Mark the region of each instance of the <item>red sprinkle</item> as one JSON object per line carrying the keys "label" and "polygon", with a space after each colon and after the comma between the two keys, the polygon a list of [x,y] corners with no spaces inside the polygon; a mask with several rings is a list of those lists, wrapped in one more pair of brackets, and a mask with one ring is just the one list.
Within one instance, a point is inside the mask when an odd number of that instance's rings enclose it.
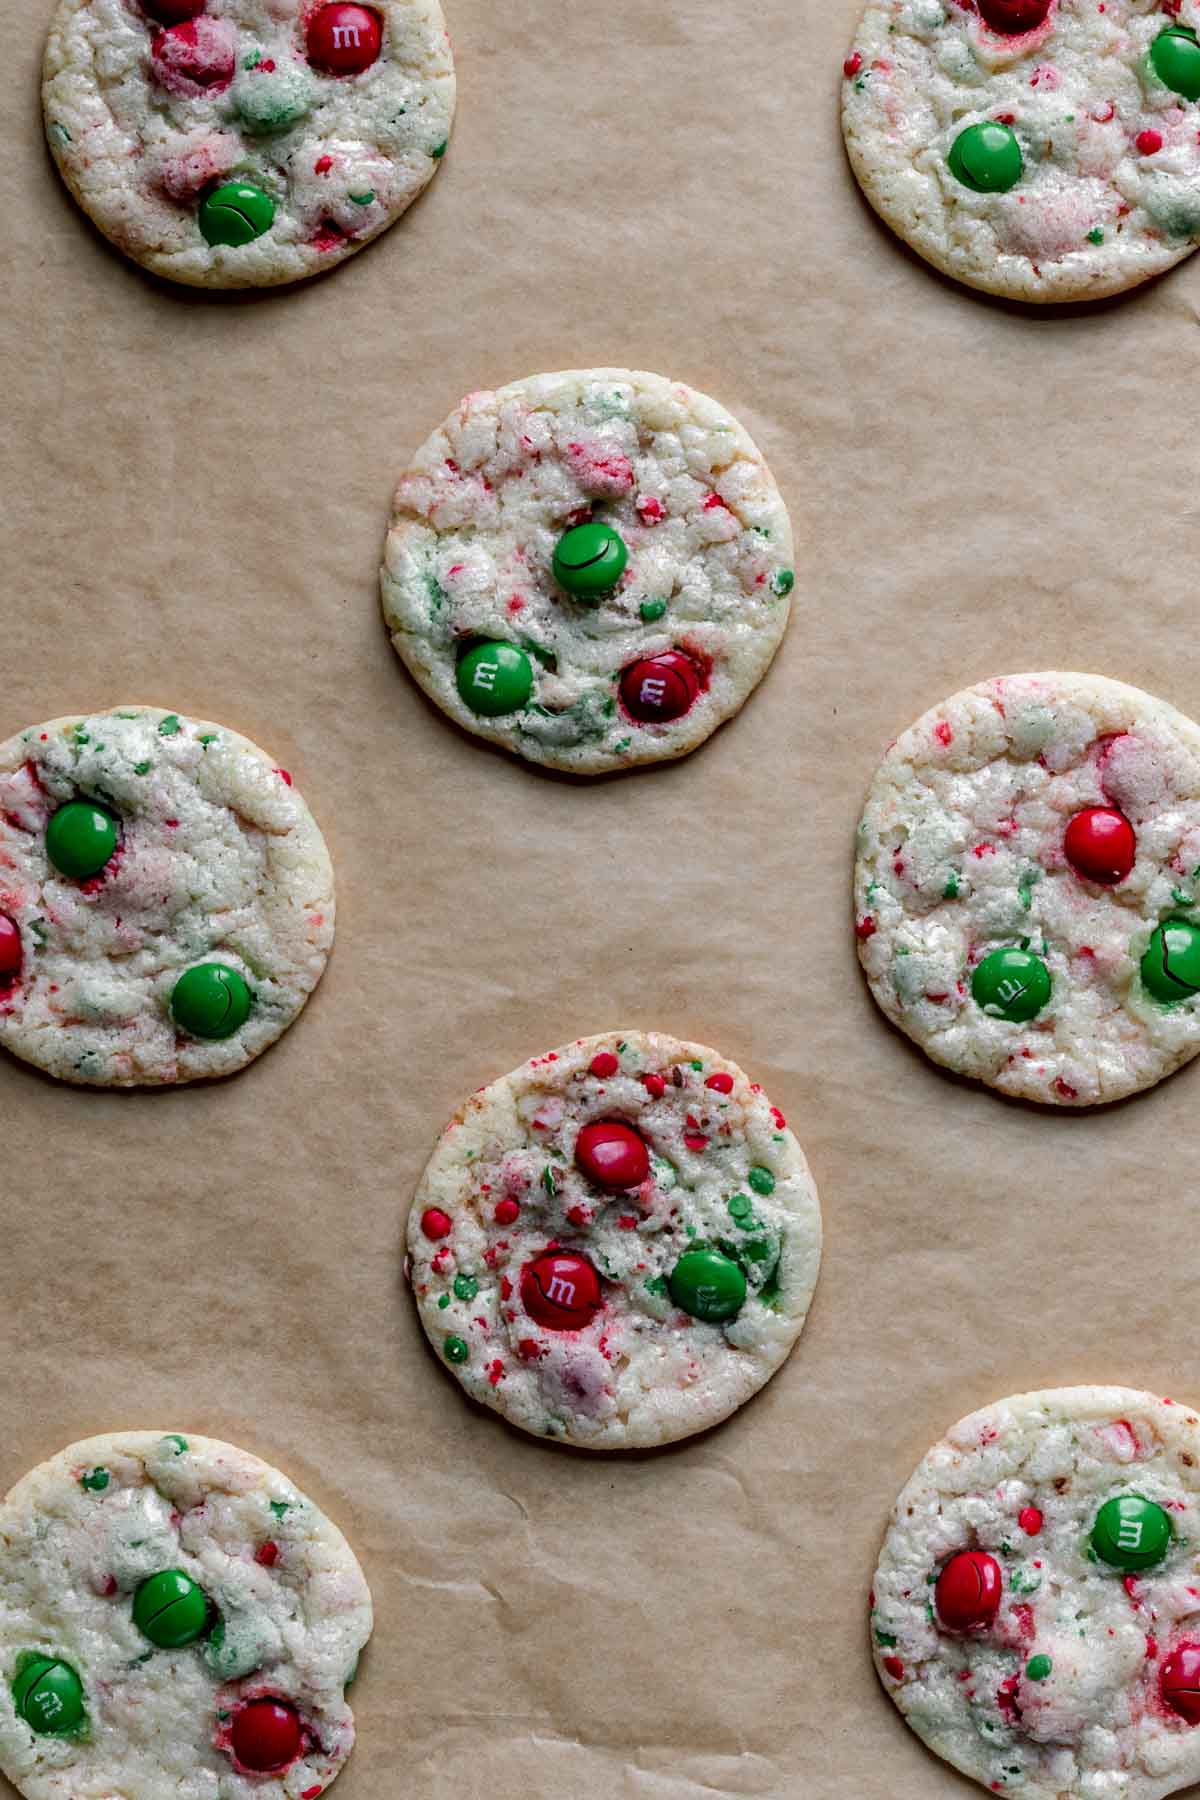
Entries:
{"label": "red sprinkle", "polygon": [[497,1386],[504,1374],[504,1366],[502,1361],[497,1358],[488,1366],[488,1380],[490,1385]]}
{"label": "red sprinkle", "polygon": [[519,1216],[520,1207],[517,1201],[511,1198],[505,1198],[498,1202],[494,1209],[494,1217],[497,1223],[505,1226],[513,1224]]}
{"label": "red sprinkle", "polygon": [[703,1152],[709,1144],[709,1138],[703,1134],[691,1133],[684,1133],[683,1142],[688,1149],[694,1152]]}
{"label": "red sprinkle", "polygon": [[660,1098],[665,1091],[665,1080],[662,1075],[655,1073],[648,1073],[639,1077],[652,1098]]}
{"label": "red sprinkle", "polygon": [[1139,133],[1135,141],[1136,147],[1141,154],[1147,156],[1153,155],[1161,149],[1163,141],[1161,133],[1152,129],[1146,129]]}
{"label": "red sprinkle", "polygon": [[637,1216],[625,1215],[619,1217],[617,1222],[620,1229],[628,1231],[635,1230],[638,1224]]}
{"label": "red sprinkle", "polygon": [[716,1072],[707,1079],[705,1084],[707,1088],[723,1094],[731,1094],[733,1087],[733,1078],[728,1072]]}
{"label": "red sprinkle", "polygon": [[282,768],[277,768],[274,772],[281,778],[289,788],[293,785],[292,777],[289,772]]}
{"label": "red sprinkle", "polygon": [[875,934],[877,930],[877,926],[873,916],[868,914],[863,917],[856,926],[856,936],[861,940],[865,941]]}
{"label": "red sprinkle", "polygon": [[327,155],[323,155],[314,163],[314,172],[318,174],[326,174],[333,166],[333,160],[331,156]]}
{"label": "red sprinkle", "polygon": [[422,1214],[421,1229],[426,1238],[433,1241],[446,1237],[452,1231],[452,1221],[444,1211],[436,1208],[429,1208]]}
{"label": "red sprinkle", "polygon": [[279,1553],[278,1545],[273,1541],[267,1541],[259,1547],[255,1554],[255,1560],[259,1565],[270,1568],[276,1564]]}
{"label": "red sprinkle", "polygon": [[847,79],[853,78],[861,70],[863,60],[860,52],[856,51],[843,62],[843,72]]}
{"label": "red sprinkle", "polygon": [[953,735],[951,728],[946,720],[939,720],[934,728],[934,735],[943,746],[947,746],[951,743]]}
{"label": "red sprinkle", "polygon": [[1033,1506],[1029,1506],[1022,1509],[1019,1515],[1018,1522],[1021,1529],[1029,1536],[1035,1536],[1041,1531],[1043,1524],[1043,1515],[1040,1509]]}
{"label": "red sprinkle", "polygon": [[606,1051],[598,1053],[592,1059],[589,1065],[589,1073],[598,1078],[606,1078],[616,1074],[619,1068],[619,1061],[616,1055]]}
{"label": "red sprinkle", "polygon": [[888,1656],[883,1659],[883,1666],[886,1673],[894,1680],[899,1681],[903,1679],[905,1671],[901,1659],[894,1656]]}
{"label": "red sprinkle", "polygon": [[770,1109],[774,1123],[777,1129],[782,1130],[786,1128],[786,1119],[777,1107],[772,1106]]}
{"label": "red sprinkle", "polygon": [[517,1347],[519,1356],[524,1360],[528,1361],[537,1359],[544,1353],[543,1349],[533,1338],[525,1338],[520,1340]]}

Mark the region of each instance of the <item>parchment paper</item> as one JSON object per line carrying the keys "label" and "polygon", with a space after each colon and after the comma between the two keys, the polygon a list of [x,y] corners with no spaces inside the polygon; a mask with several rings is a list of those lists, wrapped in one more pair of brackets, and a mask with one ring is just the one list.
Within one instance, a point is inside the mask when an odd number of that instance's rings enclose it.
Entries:
{"label": "parchment paper", "polygon": [[[1200,1067],[1096,1116],[1025,1109],[940,1073],[886,1026],[859,980],[849,925],[848,868],[861,795],[885,742],[940,696],[993,673],[1052,666],[1108,672],[1200,713],[1193,394],[1200,259],[1123,302],[1037,314],[958,290],[908,255],[862,205],[842,157],[836,102],[855,0],[609,0],[447,0],[460,71],[460,118],[443,173],[408,218],[329,279],[267,297],[209,297],[151,281],[103,243],[64,192],[42,146],[37,75],[49,3],[4,0],[4,524],[0,736],[70,710],[149,700],[229,723],[271,750],[293,773],[327,834],[339,876],[338,949],[317,998],[283,1042],[243,1076],[169,1094],[70,1091],[0,1058],[0,1486],[78,1436],[131,1425],[223,1435],[277,1462],[341,1522],[369,1572],[379,1624],[354,1695],[360,1740],[338,1800],[740,1795],[830,1800],[925,1800],[975,1791],[922,1750],[878,1688],[865,1651],[865,1595],[890,1503],[929,1442],[968,1409],[1009,1392],[1063,1381],[1124,1381],[1198,1402],[1190,1190]],[[827,1257],[810,1325],[785,1371],[728,1426],[673,1452],[597,1459],[528,1441],[470,1406],[426,1350],[400,1274],[402,1220],[437,1131],[464,1094],[544,1047],[608,1026],[663,1028],[715,1044],[755,1073],[806,1143],[824,1199]],[[708,389],[745,420],[775,467],[801,542],[794,622],[771,674],[739,718],[681,765],[588,784],[537,773],[461,735],[424,701],[386,645],[375,578],[392,484],[410,452],[466,391],[541,370],[625,362]]]}

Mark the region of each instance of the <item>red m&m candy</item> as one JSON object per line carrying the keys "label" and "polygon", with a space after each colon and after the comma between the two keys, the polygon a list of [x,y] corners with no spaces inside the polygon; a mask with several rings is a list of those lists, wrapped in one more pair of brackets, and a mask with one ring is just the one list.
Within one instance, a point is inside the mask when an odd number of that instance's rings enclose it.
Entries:
{"label": "red m&m candy", "polygon": [[0,912],[0,988],[12,982],[20,971],[22,960],[22,945],[19,929],[13,920],[6,914]]}
{"label": "red m&m candy", "polygon": [[947,1628],[957,1631],[977,1630],[990,1624],[998,1612],[1002,1596],[1002,1572],[996,1559],[982,1551],[970,1551],[957,1554],[946,1564],[938,1578],[935,1589],[935,1601],[938,1617]]}
{"label": "red m&m candy", "polygon": [[231,1731],[231,1744],[238,1761],[246,1768],[256,1772],[267,1772],[280,1769],[294,1760],[301,1748],[302,1732],[298,1713],[289,1703],[273,1698],[261,1698],[249,1702],[236,1714]]}
{"label": "red m&m candy", "polygon": [[1133,868],[1136,857],[1136,837],[1130,821],[1115,808],[1095,807],[1079,812],[1068,823],[1063,841],[1067,859],[1078,874],[1097,883],[1114,885],[1125,879]]}
{"label": "red m&m candy", "polygon": [[310,19],[307,32],[307,53],[310,62],[324,72],[339,75],[357,74],[367,68],[379,57],[382,41],[382,25],[378,14],[366,6],[339,2],[323,6]]}
{"label": "red m&m candy", "polygon": [[1172,1651],[1162,1665],[1160,1676],[1160,1692],[1165,1702],[1188,1723],[1194,1725],[1200,1723],[1200,1644],[1182,1644]]}
{"label": "red m&m candy", "polygon": [[1050,0],[978,0],[979,11],[984,21],[996,33],[1006,35],[1017,35],[1034,30],[1044,22],[1050,10]]}
{"label": "red m&m candy", "polygon": [[494,1217],[497,1223],[503,1226],[511,1225],[518,1218],[520,1211],[519,1203],[511,1197],[506,1197],[497,1202],[494,1209]]}
{"label": "red m&m candy", "polygon": [[604,1121],[583,1126],[578,1135],[575,1148],[575,1160],[581,1171],[598,1186],[610,1192],[621,1192],[641,1185],[649,1173],[649,1156],[646,1144],[636,1131],[629,1126],[616,1121]]}
{"label": "red m&m candy", "polygon": [[422,1215],[421,1226],[423,1234],[432,1241],[436,1241],[449,1235],[452,1229],[452,1221],[445,1212],[437,1208],[427,1208]]}
{"label": "red m&m candy", "polygon": [[674,650],[630,664],[622,674],[619,686],[622,704],[631,717],[641,723],[665,723],[680,717],[689,710],[700,690],[700,675],[696,664],[683,653]]}
{"label": "red m&m candy", "polygon": [[593,1266],[580,1254],[547,1251],[527,1264],[522,1272],[520,1288],[522,1301],[528,1314],[541,1325],[558,1330],[580,1330],[588,1324],[600,1304],[599,1278]]}
{"label": "red m&m candy", "polygon": [[201,15],[170,26],[154,35],[151,45],[151,67],[156,80],[170,92],[186,98],[195,98],[220,92],[230,84],[235,72],[237,37],[235,28],[230,21]]}
{"label": "red m&m candy", "polygon": [[165,25],[177,24],[195,16],[204,10],[206,0],[143,0],[144,10],[159,23]]}

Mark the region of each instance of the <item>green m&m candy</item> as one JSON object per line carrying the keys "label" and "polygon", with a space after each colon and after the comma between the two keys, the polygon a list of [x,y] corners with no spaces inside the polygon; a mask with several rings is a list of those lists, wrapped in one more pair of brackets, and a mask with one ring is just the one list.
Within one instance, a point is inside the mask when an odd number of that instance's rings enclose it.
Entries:
{"label": "green m&m candy", "polygon": [[1168,1553],[1173,1535],[1170,1519],[1162,1507],[1138,1495],[1127,1495],[1108,1500],[1100,1509],[1093,1525],[1090,1542],[1095,1555],[1112,1567],[1126,1571],[1137,1571],[1159,1563]]}
{"label": "green m&m candy", "polygon": [[11,1690],[18,1713],[36,1734],[66,1736],[80,1727],[84,1717],[83,1689],[79,1676],[71,1666],[62,1660],[31,1652],[21,1652]]}
{"label": "green m&m candy", "polygon": [[1023,159],[1017,139],[1010,128],[992,120],[967,126],[954,140],[947,159],[951,174],[964,185],[976,192],[1005,192],[1017,184],[1023,174]]}
{"label": "green m&m candy", "polygon": [[714,1247],[700,1245],[687,1250],[679,1259],[669,1277],[669,1289],[673,1302],[689,1315],[707,1322],[721,1323],[734,1317],[745,1302],[747,1290],[746,1278],[736,1262]]}
{"label": "green m&m candy", "polygon": [[238,972],[226,964],[213,962],[196,965],[185,973],[174,986],[169,1007],[175,1022],[181,1029],[198,1038],[217,1040],[229,1037],[245,1023],[251,1009],[252,997],[246,982]]}
{"label": "green m&m candy", "polygon": [[453,1364],[461,1364],[467,1361],[470,1353],[466,1341],[457,1335],[450,1335],[445,1338],[443,1345],[443,1354],[446,1360]]}
{"label": "green m&m candy", "polygon": [[1007,948],[990,953],[979,963],[972,977],[972,995],[977,1004],[990,1015],[1012,1022],[1024,1022],[1034,1017],[1048,1002],[1051,992],[1051,978],[1045,963],[1032,953],[1015,948]]}
{"label": "green m&m candy", "polygon": [[1200,991],[1200,929],[1186,920],[1169,919],[1155,929],[1140,964],[1141,979],[1146,989],[1161,1003],[1174,1004],[1186,999]]}
{"label": "green m&m candy", "polygon": [[625,570],[628,559],[627,548],[619,533],[611,526],[601,521],[590,521],[568,530],[559,540],[553,555],[553,571],[556,579],[565,590],[577,598],[588,600],[596,599],[614,588]]}
{"label": "green m&m candy", "polygon": [[528,656],[515,646],[499,641],[491,641],[473,645],[458,662],[456,679],[459,696],[475,714],[490,717],[500,716],[523,708],[529,700],[533,685],[533,670]]}
{"label": "green m&m candy", "polygon": [[178,1648],[188,1645],[203,1635],[209,1623],[209,1604],[203,1591],[183,1570],[171,1569],[157,1573],[141,1583],[133,1598],[133,1622],[151,1642],[162,1648]]}
{"label": "green m&m candy", "polygon": [[275,207],[270,197],[259,188],[247,182],[236,181],[223,184],[208,194],[200,206],[198,217],[199,227],[206,241],[213,246],[237,246],[247,244],[267,231],[273,223]]}
{"label": "green m&m candy", "polygon": [[117,822],[109,812],[91,802],[71,801],[59,808],[50,818],[45,837],[46,850],[50,861],[61,873],[73,879],[84,881],[96,876],[107,864],[116,849],[118,837]]}
{"label": "green m&m candy", "polygon": [[1173,25],[1159,34],[1150,46],[1150,60],[1155,73],[1168,88],[1190,101],[1200,99],[1200,42],[1195,31],[1185,26]]}

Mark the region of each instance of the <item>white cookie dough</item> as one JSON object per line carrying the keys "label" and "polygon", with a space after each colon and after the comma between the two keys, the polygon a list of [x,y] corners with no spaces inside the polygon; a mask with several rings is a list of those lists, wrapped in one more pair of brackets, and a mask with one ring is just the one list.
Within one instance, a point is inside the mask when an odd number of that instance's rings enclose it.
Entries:
{"label": "white cookie dough", "polygon": [[[256,1058],[295,1020],[324,971],[333,939],[335,910],[332,866],[319,829],[288,774],[252,743],[223,726],[198,722],[153,707],[130,706],[32,727],[0,745],[0,926],[10,919],[20,931],[21,966],[14,978],[0,981],[0,1045],[53,1076],[91,1086],[155,1086],[229,1074]],[[190,967],[221,962],[245,980],[253,997],[247,1021],[228,1038],[204,1040],[177,1029],[169,1006],[175,984]],[[88,881],[70,880],[52,865],[46,851],[46,827],[58,808],[71,801],[92,801],[118,819],[118,850],[100,874]]]}
{"label": "white cookie dough", "polygon": [[[346,259],[393,223],[431,180],[446,149],[456,100],[453,61],[439,0],[372,0],[368,9],[383,25],[378,58],[359,73],[328,74],[308,60],[308,29],[318,7],[291,0],[208,0],[197,18],[161,26],[162,0],[59,0],[44,58],[43,102],[48,143],[75,199],[118,248],[151,271],[181,283],[216,288],[276,285],[319,273]],[[209,244],[199,224],[205,196],[230,182],[247,183],[264,194],[274,210],[269,227],[243,244]]]}
{"label": "white cookie dough", "polygon": [[[1030,1393],[1001,1401],[961,1420],[930,1451],[896,1502],[870,1596],[872,1649],[881,1681],[909,1724],[937,1754],[993,1792],[1031,1800],[1158,1800],[1200,1780],[1200,1726],[1190,1723],[1162,1697],[1174,1654],[1200,1639],[1200,1420],[1189,1407],[1123,1387],[1079,1387]],[[1105,1502],[1135,1495],[1166,1512],[1170,1544],[1162,1560],[1133,1572],[1108,1563],[1093,1550],[1092,1529]],[[949,1629],[937,1608],[937,1580],[954,1555],[966,1552],[990,1557],[1001,1577],[1000,1607],[988,1624]]]}
{"label": "white cookie dough", "polygon": [[[593,1449],[660,1446],[713,1426],[749,1399],[781,1366],[802,1330],[817,1277],[822,1229],[817,1193],[799,1144],[778,1111],[740,1069],[711,1050],[661,1034],[632,1032],[589,1037],[540,1056],[474,1094],[448,1124],[423,1175],[408,1223],[409,1274],[425,1333],[470,1394],[528,1432]],[[590,1124],[615,1121],[633,1129],[648,1152],[648,1174],[635,1189],[607,1192],[577,1165],[578,1136]],[[556,1299],[578,1309],[588,1280],[594,1283],[599,1308],[572,1328],[538,1319],[526,1307],[528,1271],[540,1256],[554,1252],[592,1265],[582,1284],[566,1269]],[[677,1302],[680,1258],[716,1250],[720,1276],[745,1289],[739,1309],[719,1322],[691,1315]]]}
{"label": "white cookie dough", "polygon": [[[21,1479],[0,1508],[0,1768],[27,1800],[128,1796],[133,1800],[313,1800],[333,1782],[354,1745],[354,1720],[344,1692],[373,1626],[370,1594],[356,1558],[337,1527],[283,1476],[251,1454],[206,1437],[137,1431],[100,1436],[71,1446]],[[135,1596],[148,1577],[178,1569],[208,1597],[213,1624],[200,1639],[178,1649],[156,1647],[133,1620]],[[27,1653],[66,1663],[82,1684],[84,1715],[80,1728],[64,1736],[30,1728],[11,1686]],[[238,1718],[247,1703],[269,1698],[295,1709],[302,1730],[299,1754],[278,1772],[255,1773],[237,1764]]]}
{"label": "white cookie dough", "polygon": [[[587,775],[677,757],[693,749],[738,710],[770,665],[787,623],[794,578],[791,526],[781,496],[759,450],[736,420],[714,401],[677,382],[643,372],[603,369],[540,376],[469,396],[421,448],[398,484],[382,574],[383,611],[395,648],[425,692],[461,726],[534,762]],[[560,587],[552,568],[555,546],[567,529],[593,519],[617,530],[629,553],[619,585],[597,601],[583,602]],[[533,681],[526,704],[498,716],[483,716],[465,703],[456,681],[459,654],[481,640],[517,647]],[[620,676],[636,662],[680,652],[699,690],[689,708],[674,720],[641,722],[625,709]]]}
{"label": "white cookie dough", "polygon": [[[997,678],[966,689],[930,710],[891,745],[872,783],[859,829],[853,891],[859,954],[874,997],[890,1019],[938,1063],[1025,1099],[1074,1107],[1110,1101],[1149,1087],[1195,1056],[1200,1047],[1200,999],[1166,1004],[1146,987],[1140,966],[1156,928],[1173,919],[1200,929],[1200,728],[1164,701],[1101,676],[1048,672]],[[1043,962],[1052,982],[1049,1001],[1023,1023],[985,1011],[972,994],[974,973],[984,957],[1005,947],[1022,948]],[[1122,813],[1136,834],[1136,860],[1128,877],[1110,886],[1082,877],[1067,859],[1063,838],[1073,816],[1095,807]]]}
{"label": "white cookie dough", "polygon": [[[1200,238],[1200,108],[1162,82],[1148,57],[1151,42],[1167,27],[1200,25],[1199,0],[1158,9],[1153,0],[1054,0],[1039,27],[1014,36],[991,28],[972,0],[871,0],[864,12],[844,67],[843,128],[851,165],[872,207],[913,249],[948,275],[994,294],[1037,302],[1099,298],[1126,290],[1191,254]],[[989,122],[1007,124],[1021,150],[1022,174],[1006,191],[978,192],[955,176],[947,159],[962,130]]]}

